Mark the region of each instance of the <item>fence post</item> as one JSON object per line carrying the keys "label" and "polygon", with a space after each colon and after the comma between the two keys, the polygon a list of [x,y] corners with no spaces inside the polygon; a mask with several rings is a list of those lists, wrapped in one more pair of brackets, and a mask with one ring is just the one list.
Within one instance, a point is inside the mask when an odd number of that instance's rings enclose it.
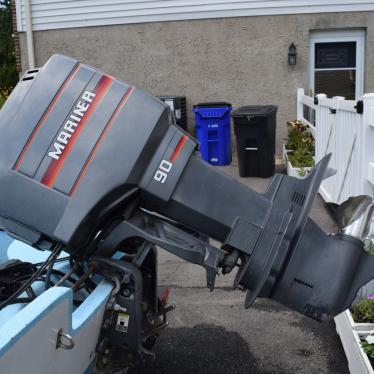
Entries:
{"label": "fence post", "polygon": [[364,193],[374,197],[373,191],[374,177],[374,146],[373,148],[374,140],[374,93],[369,93],[362,96],[363,106],[364,110],[362,116],[363,116],[361,129],[360,133],[360,149],[362,173],[361,172],[362,177],[363,189],[362,193]]}
{"label": "fence post", "polygon": [[297,120],[301,120],[303,117],[304,108],[302,100],[302,98],[304,95],[304,90],[303,88],[299,88],[297,91]]}
{"label": "fence post", "polygon": [[321,94],[317,94],[316,96],[318,100],[322,99],[327,98],[327,95],[322,93]]}
{"label": "fence post", "polygon": [[[332,195],[335,202],[339,204],[342,203],[341,199],[346,185],[347,177],[353,154],[353,152],[356,146],[356,138],[348,139],[349,144],[347,149],[343,149],[339,141],[339,136],[341,136],[342,127],[341,126],[342,124],[337,120],[340,107],[339,103],[340,101],[344,102],[345,97],[341,96],[332,96],[335,113],[331,112],[330,116],[332,129],[331,136],[331,144],[333,144],[332,151],[331,165],[338,171],[334,177],[334,183],[332,191],[333,191]],[[345,163],[343,157],[342,157],[342,153],[348,153],[348,159]]]}
{"label": "fence post", "polygon": [[345,99],[345,97],[341,96],[335,96],[331,98],[334,99],[335,109],[339,109],[339,101],[344,101]]}
{"label": "fence post", "polygon": [[366,93],[368,94],[364,94],[362,98],[363,102],[364,110],[363,114],[365,123],[365,125],[374,127],[374,93]]}
{"label": "fence post", "polygon": [[327,94],[317,94],[316,96],[317,100],[317,104],[315,110],[315,153],[316,161],[319,162],[324,155],[323,152],[323,146],[322,148],[323,141],[321,138],[323,129],[322,126],[323,126],[322,122],[321,113],[321,100],[327,98]]}

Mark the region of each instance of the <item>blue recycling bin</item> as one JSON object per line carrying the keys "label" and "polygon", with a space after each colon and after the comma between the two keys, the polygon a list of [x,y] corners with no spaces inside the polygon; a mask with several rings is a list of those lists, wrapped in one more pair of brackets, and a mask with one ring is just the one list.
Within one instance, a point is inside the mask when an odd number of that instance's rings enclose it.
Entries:
{"label": "blue recycling bin", "polygon": [[201,103],[193,106],[193,111],[195,114],[195,122],[197,137],[197,139],[200,145],[199,149],[203,159],[213,165],[225,165],[230,164],[232,159],[231,140],[231,124],[230,113],[232,109],[231,104],[224,102],[217,102],[215,103]]}

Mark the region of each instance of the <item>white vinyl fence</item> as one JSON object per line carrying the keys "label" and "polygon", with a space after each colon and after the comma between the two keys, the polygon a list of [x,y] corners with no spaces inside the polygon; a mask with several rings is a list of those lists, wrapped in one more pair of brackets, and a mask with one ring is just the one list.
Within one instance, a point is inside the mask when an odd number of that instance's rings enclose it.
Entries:
{"label": "white vinyl fence", "polygon": [[327,98],[325,94],[319,94],[314,98],[306,96],[303,89],[298,89],[297,94],[297,119],[308,125],[315,138],[316,146],[316,163],[327,154],[332,153],[330,167],[336,169],[336,174],[322,182],[320,192],[325,201],[339,204],[350,197],[362,194],[367,194],[374,197],[374,93],[366,94],[359,101],[347,100],[342,97]]}

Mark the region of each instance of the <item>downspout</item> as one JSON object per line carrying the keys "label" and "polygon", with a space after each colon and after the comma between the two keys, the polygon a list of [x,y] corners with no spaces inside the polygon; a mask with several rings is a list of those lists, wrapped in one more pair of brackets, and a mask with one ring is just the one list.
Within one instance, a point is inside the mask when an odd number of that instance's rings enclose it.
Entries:
{"label": "downspout", "polygon": [[34,46],[33,33],[32,24],[31,9],[31,5],[30,0],[24,0],[25,17],[26,29],[26,34],[27,46],[29,65],[29,70],[34,69],[35,67],[35,59]]}

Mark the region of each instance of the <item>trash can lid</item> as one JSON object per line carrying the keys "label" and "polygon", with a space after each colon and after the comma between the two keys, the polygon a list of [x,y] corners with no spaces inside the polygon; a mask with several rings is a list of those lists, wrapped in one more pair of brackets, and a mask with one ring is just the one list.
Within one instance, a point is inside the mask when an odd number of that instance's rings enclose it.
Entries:
{"label": "trash can lid", "polygon": [[231,109],[232,105],[230,103],[224,102],[208,102],[206,103],[199,103],[193,106],[194,110],[196,108],[213,108],[230,107]]}
{"label": "trash can lid", "polygon": [[273,105],[254,105],[252,106],[244,106],[237,109],[231,112],[231,116],[234,117],[247,117],[248,115],[257,116],[266,116],[273,113],[277,111],[278,107],[279,106]]}
{"label": "trash can lid", "polygon": [[186,98],[185,96],[171,95],[168,95],[164,96],[159,96],[157,97],[161,100],[174,99],[180,99],[185,100]]}

